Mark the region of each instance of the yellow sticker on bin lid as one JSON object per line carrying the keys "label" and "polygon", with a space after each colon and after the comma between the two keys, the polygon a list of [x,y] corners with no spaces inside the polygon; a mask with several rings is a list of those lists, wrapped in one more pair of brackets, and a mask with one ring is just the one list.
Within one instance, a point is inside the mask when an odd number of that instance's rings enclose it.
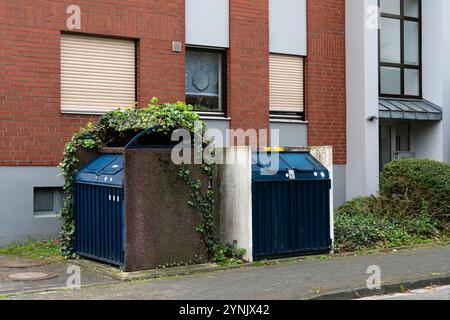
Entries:
{"label": "yellow sticker on bin lid", "polygon": [[266,152],[283,152],[286,150],[282,147],[265,147],[264,150]]}

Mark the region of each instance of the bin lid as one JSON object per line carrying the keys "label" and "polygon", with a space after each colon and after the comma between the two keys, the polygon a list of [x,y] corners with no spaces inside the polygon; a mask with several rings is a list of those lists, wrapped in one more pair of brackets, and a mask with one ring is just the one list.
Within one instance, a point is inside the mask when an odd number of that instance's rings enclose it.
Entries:
{"label": "bin lid", "polygon": [[328,171],[324,165],[322,164],[308,152],[302,152],[261,153],[257,152],[253,153],[252,158],[252,179],[255,181],[284,181],[291,180],[295,181],[304,180],[329,180],[330,176]]}
{"label": "bin lid", "polygon": [[79,169],[75,176],[75,182],[84,183],[103,185],[119,186],[123,186],[123,154],[102,154],[90,162]]}

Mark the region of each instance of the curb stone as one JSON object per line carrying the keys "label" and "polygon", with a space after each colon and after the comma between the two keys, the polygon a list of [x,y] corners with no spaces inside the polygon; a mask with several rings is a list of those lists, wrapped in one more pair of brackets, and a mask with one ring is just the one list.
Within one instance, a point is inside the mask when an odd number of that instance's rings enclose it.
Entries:
{"label": "curb stone", "polygon": [[398,283],[382,285],[381,289],[377,290],[373,290],[366,288],[362,288],[339,291],[322,294],[318,294],[309,300],[350,300],[374,296],[386,295],[398,293],[405,289],[412,290],[420,289],[431,286],[443,286],[450,285],[450,273],[446,276],[440,277],[433,277],[416,280],[406,281]]}

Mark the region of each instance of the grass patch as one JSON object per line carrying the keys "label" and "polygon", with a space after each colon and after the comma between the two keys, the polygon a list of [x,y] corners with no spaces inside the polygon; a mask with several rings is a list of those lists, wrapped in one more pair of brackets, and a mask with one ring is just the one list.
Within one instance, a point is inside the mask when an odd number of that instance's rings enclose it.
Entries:
{"label": "grass patch", "polygon": [[7,248],[0,248],[0,254],[14,255],[26,258],[39,259],[51,260],[53,261],[62,260],[60,249],[60,240],[47,240],[37,241],[29,240],[25,242],[18,242],[10,244]]}

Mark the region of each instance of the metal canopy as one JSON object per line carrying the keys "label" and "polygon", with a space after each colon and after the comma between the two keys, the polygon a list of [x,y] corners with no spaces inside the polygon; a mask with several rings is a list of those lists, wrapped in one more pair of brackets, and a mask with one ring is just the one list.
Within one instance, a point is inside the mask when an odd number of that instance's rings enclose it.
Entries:
{"label": "metal canopy", "polygon": [[406,99],[380,98],[379,101],[379,118],[384,119],[416,120],[437,121],[442,120],[442,108],[426,100]]}

